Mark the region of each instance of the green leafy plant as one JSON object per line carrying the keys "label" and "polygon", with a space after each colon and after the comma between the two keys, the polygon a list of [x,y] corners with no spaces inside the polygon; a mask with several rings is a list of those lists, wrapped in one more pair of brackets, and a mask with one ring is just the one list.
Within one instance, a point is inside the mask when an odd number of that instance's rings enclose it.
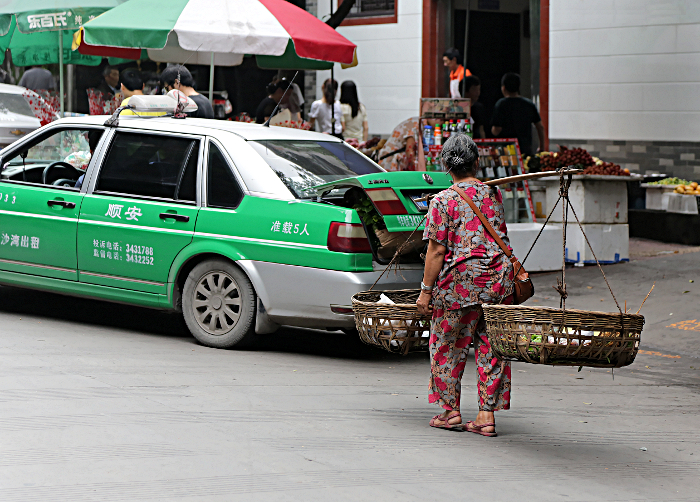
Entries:
{"label": "green leafy plant", "polygon": [[373,231],[376,230],[385,229],[386,226],[382,217],[378,212],[368,197],[366,196],[361,198],[351,207],[356,210],[361,220],[367,228]]}

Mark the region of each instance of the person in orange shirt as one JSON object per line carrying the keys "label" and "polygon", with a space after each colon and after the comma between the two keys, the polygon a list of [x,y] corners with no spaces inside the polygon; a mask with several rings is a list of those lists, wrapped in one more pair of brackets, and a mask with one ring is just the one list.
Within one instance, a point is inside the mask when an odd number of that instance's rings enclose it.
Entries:
{"label": "person in orange shirt", "polygon": [[459,64],[460,54],[456,48],[448,48],[443,55],[443,63],[445,67],[449,68],[450,72],[450,98],[458,98],[462,97],[460,91],[460,84],[464,77],[473,75],[468,69],[465,69],[463,65]]}

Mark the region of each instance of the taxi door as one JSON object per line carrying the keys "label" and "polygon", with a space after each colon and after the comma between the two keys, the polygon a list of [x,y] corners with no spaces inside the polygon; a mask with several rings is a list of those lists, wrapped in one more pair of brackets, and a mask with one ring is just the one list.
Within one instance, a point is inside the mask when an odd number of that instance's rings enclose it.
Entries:
{"label": "taxi door", "polygon": [[198,182],[201,165],[202,138],[194,135],[116,130],[98,174],[90,180],[90,186],[83,202],[78,225],[78,265],[80,282],[157,294],[166,294],[166,285],[171,265],[178,253],[192,241],[198,210]]}
{"label": "taxi door", "polygon": [[96,150],[102,135],[102,128],[74,127],[54,127],[32,140],[6,149],[2,159],[3,167],[0,180],[0,270],[56,279],[77,281],[76,237],[78,217],[83,196],[74,186],[82,172],[66,162],[81,159],[80,163],[91,161],[91,150]]}

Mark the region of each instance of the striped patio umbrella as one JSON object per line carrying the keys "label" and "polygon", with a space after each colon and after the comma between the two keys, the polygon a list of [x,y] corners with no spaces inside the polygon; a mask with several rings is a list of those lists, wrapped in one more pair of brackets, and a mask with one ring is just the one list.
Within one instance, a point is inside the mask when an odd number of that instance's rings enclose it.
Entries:
{"label": "striped patio umbrella", "polygon": [[[308,12],[284,0],[129,0],[85,24],[74,36],[73,49],[84,55],[110,56],[131,59],[141,59],[141,49],[147,49],[149,58],[163,62],[183,62],[187,60],[194,64],[210,64],[212,69],[216,65],[234,66],[241,63],[245,55],[255,55],[259,66],[264,68],[291,69],[329,69],[334,62],[353,64],[356,46],[329,26]],[[213,91],[213,78],[210,78],[210,99]]]}

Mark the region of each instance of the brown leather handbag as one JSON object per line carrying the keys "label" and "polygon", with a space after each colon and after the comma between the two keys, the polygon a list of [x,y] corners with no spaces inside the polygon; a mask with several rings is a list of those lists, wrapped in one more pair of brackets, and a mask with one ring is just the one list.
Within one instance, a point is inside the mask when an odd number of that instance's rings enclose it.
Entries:
{"label": "brown leather handbag", "polygon": [[534,295],[534,286],[527,272],[496,232],[488,220],[478,208],[470,197],[457,185],[450,187],[455,190],[470,206],[473,211],[496,242],[513,264],[514,272],[513,304],[521,304]]}

